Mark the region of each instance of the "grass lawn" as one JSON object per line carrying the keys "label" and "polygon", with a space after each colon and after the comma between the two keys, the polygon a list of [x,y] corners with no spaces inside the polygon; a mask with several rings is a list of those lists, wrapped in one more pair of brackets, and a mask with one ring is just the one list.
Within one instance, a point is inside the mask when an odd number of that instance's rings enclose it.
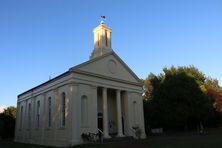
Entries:
{"label": "grass lawn", "polygon": [[[42,146],[29,144],[16,143],[12,141],[14,140],[0,140],[0,148],[47,148],[46,146]],[[52,147],[47,147],[50,148],[54,148]]]}
{"label": "grass lawn", "polygon": [[[222,133],[218,132],[213,132],[215,133],[210,133],[202,135],[197,135],[193,133],[183,133],[175,134],[160,136],[151,136],[146,139],[142,140],[137,140],[126,143],[122,143],[104,144],[92,144],[76,146],[75,148],[86,148],[90,147],[95,148],[142,148],[222,148]],[[0,141],[0,148],[42,148],[40,147],[46,148],[46,147],[34,145],[16,143],[9,140],[3,140],[5,141]]]}
{"label": "grass lawn", "polygon": [[131,141],[133,142],[127,143],[105,144],[101,145],[85,145],[77,146],[77,148],[88,148],[86,147],[99,148],[222,148],[222,134],[216,134],[210,135],[212,134],[208,135],[180,135],[168,136],[148,137],[147,139],[143,140]]}

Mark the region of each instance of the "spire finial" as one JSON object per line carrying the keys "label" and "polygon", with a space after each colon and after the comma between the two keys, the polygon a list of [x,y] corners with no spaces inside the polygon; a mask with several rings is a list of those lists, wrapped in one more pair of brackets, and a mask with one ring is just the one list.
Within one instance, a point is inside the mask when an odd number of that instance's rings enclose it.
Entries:
{"label": "spire finial", "polygon": [[100,16],[101,19],[100,24],[104,24],[105,18],[105,16]]}

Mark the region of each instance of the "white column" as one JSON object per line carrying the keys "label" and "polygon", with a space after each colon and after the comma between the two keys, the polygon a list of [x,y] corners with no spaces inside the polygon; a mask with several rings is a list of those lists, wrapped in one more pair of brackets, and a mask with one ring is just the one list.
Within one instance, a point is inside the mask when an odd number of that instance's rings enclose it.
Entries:
{"label": "white column", "polygon": [[108,125],[108,114],[107,99],[107,88],[103,88],[102,92],[103,102],[103,128],[104,138],[110,138],[109,134]]}
{"label": "white column", "polygon": [[121,96],[120,92],[122,91],[118,90],[116,92],[116,101],[117,105],[116,103],[117,107],[117,121],[118,135],[116,136],[120,137],[123,137],[122,126],[122,120],[121,105]]}

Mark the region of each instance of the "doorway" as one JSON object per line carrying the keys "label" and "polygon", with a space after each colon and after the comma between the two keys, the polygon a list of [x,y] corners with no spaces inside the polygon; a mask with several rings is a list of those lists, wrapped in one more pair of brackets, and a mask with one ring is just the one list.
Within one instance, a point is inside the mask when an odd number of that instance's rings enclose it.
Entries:
{"label": "doorway", "polygon": [[103,133],[103,114],[99,112],[98,115],[98,129],[102,131]]}

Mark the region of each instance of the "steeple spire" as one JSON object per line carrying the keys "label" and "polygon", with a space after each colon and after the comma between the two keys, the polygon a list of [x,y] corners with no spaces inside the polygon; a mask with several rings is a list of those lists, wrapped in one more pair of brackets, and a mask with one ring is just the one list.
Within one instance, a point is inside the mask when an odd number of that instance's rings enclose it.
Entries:
{"label": "steeple spire", "polygon": [[94,37],[94,49],[90,57],[90,59],[91,59],[95,58],[104,54],[112,51],[111,44],[111,35],[112,29],[107,26],[106,26],[104,22],[105,16],[101,16],[101,21],[99,25],[93,29]]}

